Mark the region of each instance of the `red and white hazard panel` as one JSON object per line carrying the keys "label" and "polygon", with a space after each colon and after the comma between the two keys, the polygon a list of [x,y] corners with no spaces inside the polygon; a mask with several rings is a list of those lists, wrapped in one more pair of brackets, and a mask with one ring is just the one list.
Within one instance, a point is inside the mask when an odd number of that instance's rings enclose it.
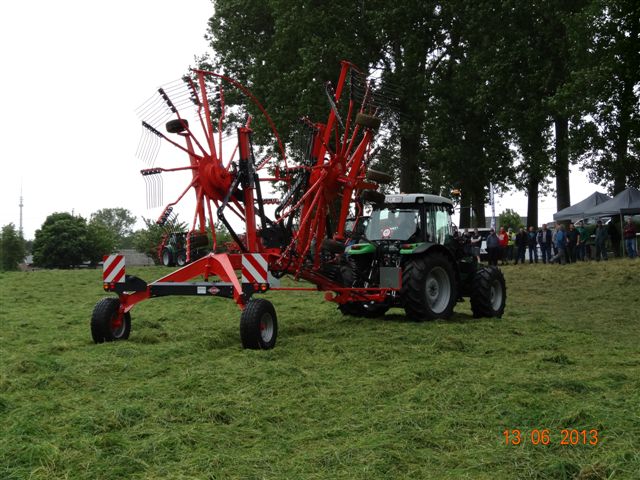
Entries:
{"label": "red and white hazard panel", "polygon": [[103,283],[120,283],[125,282],[125,259],[124,255],[111,255],[103,257]]}
{"label": "red and white hazard panel", "polygon": [[262,254],[243,254],[242,259],[242,283],[268,283],[272,286],[275,287],[279,286],[279,280],[272,276],[269,271],[267,259]]}

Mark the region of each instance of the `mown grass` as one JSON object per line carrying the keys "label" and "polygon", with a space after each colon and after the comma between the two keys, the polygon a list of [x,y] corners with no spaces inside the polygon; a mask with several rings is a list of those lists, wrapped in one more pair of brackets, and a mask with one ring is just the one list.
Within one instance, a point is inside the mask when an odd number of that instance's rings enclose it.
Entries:
{"label": "mown grass", "polygon": [[[0,318],[0,478],[7,479],[259,479],[416,479],[569,479],[640,478],[640,262],[622,261],[561,266],[529,265],[504,267],[509,297],[503,319],[472,319],[468,303],[459,304],[452,320],[418,324],[405,321],[400,310],[392,310],[383,321],[344,317],[317,292],[272,292],[267,295],[277,307],[280,329],[277,347],[270,351],[243,351],[239,341],[237,307],[230,301],[189,297],[162,298],[144,302],[134,309],[131,340],[94,346],[87,325],[94,305],[102,296],[100,271],[46,271],[0,274],[1,307]],[[551,445],[532,445],[527,436],[520,446],[506,446],[502,432],[506,429],[551,429]],[[560,446],[560,429],[598,429],[600,440],[597,445]],[[161,276],[163,268],[133,270],[148,281]]]}

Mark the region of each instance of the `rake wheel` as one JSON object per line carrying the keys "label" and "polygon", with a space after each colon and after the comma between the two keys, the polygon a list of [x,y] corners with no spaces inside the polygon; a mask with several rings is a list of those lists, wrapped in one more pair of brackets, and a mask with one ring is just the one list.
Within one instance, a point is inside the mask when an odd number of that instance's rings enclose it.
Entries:
{"label": "rake wheel", "polygon": [[120,302],[118,298],[104,298],[95,305],[91,320],[91,333],[94,343],[101,343],[128,339],[131,331],[131,318],[129,313],[122,313],[120,310]]}

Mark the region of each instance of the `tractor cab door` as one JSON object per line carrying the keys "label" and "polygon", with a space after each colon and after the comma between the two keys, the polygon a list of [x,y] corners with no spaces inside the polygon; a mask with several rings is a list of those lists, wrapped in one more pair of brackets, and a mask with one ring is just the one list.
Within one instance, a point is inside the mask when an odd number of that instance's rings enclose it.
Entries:
{"label": "tractor cab door", "polygon": [[450,239],[452,238],[453,233],[451,215],[451,210],[445,205],[430,204],[426,206],[425,218],[427,238],[424,240],[443,245]]}

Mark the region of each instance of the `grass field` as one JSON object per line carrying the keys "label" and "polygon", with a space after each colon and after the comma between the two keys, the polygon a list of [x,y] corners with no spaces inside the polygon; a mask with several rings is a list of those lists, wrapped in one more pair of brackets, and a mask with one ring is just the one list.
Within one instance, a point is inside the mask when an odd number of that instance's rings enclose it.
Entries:
{"label": "grass field", "polygon": [[[385,321],[344,317],[318,293],[274,292],[267,295],[276,305],[280,329],[277,346],[271,351],[242,351],[238,331],[239,310],[230,300],[173,296],[144,302],[134,309],[131,340],[95,346],[90,340],[89,319],[94,305],[102,296],[100,270],[0,273],[0,478],[5,479],[483,479],[640,479],[640,261],[619,261],[561,266],[525,265],[504,267],[509,298],[503,319],[472,319],[468,302],[459,304],[452,320],[415,324],[405,320],[401,310],[392,310]],[[561,445],[561,429],[597,430],[598,443],[590,446],[593,432],[576,445]],[[159,267],[130,271],[150,281],[167,271]],[[549,429],[549,445],[533,445],[531,431]],[[503,430],[521,430],[521,444],[506,445]]]}

